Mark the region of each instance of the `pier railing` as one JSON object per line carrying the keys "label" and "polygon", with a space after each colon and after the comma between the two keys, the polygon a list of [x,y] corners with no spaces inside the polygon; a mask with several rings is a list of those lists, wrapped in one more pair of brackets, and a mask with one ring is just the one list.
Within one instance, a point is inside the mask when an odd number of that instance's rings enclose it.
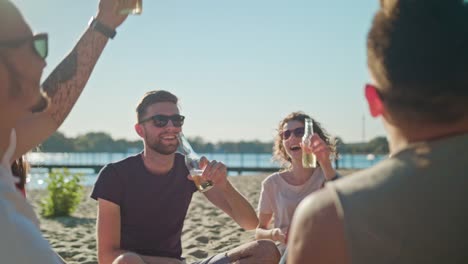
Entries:
{"label": "pier railing", "polygon": [[[136,154],[132,153],[29,153],[27,158],[33,168],[43,168],[49,170],[56,168],[85,169],[92,169],[96,173],[100,171],[102,167],[109,163],[114,162]],[[259,153],[203,153],[210,160],[216,160],[221,161],[226,164],[229,172],[235,172],[239,174],[251,172],[272,172],[280,170],[279,164],[273,161],[271,154]],[[332,162],[333,166],[342,169],[360,169],[369,167],[385,157],[384,156],[364,155],[349,155],[345,154],[340,157],[339,163]]]}

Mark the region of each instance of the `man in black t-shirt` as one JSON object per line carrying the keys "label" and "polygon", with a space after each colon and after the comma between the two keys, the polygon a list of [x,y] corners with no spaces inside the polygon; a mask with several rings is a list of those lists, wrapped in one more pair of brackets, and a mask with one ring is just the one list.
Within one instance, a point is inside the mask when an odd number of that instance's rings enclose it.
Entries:
{"label": "man in black t-shirt", "polygon": [[[99,210],[97,225],[98,247],[99,263],[182,263],[181,235],[184,221],[193,193],[197,190],[193,182],[187,178],[189,174],[184,161],[184,156],[176,151],[179,145],[177,135],[181,132],[184,119],[179,112],[177,96],[165,91],[160,90],[147,93],[136,109],[138,121],[134,128],[144,143],[144,149],[142,153],[127,158],[121,161],[107,165],[100,173],[91,196],[98,201]],[[214,188],[204,193],[207,199],[230,216],[244,229],[249,230],[257,227],[258,219],[254,210],[247,200],[231,185],[227,178],[227,168],[222,162],[206,161],[207,165],[203,173],[202,177],[213,182]],[[196,263],[202,264],[243,263],[278,263],[280,256],[276,247],[272,241],[262,240],[245,244],[228,252],[222,253]]]}

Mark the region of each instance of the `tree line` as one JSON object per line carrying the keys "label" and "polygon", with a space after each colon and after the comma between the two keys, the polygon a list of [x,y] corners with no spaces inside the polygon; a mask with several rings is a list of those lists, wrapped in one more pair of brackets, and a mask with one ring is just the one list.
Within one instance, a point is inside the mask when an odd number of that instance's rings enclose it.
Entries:
{"label": "tree line", "polygon": [[[108,133],[102,132],[91,132],[75,137],[66,137],[62,132],[56,132],[41,145],[37,151],[46,152],[118,152],[122,153],[139,151],[143,149],[143,144],[141,140],[113,139]],[[216,143],[208,142],[200,137],[191,137],[189,140],[194,150],[200,153],[271,153],[273,148],[273,142],[249,141],[221,141]],[[345,143],[338,137],[337,149],[340,154],[366,154],[370,153],[379,154],[386,154],[389,152],[387,139],[384,137],[376,137],[368,142],[358,143]]]}

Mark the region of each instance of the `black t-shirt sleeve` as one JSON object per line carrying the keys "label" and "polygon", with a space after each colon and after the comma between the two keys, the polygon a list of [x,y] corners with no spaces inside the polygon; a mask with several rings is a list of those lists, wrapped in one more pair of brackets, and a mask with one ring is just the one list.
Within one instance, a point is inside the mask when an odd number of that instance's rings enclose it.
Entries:
{"label": "black t-shirt sleeve", "polygon": [[122,202],[124,189],[124,184],[123,180],[119,174],[118,174],[116,169],[111,165],[106,165],[100,172],[91,194],[91,198],[98,200],[98,198],[106,200],[114,203],[120,206]]}

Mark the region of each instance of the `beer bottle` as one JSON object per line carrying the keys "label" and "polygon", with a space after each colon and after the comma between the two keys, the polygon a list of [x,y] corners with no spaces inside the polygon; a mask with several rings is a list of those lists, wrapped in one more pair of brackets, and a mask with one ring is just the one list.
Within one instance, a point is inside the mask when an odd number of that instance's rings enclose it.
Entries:
{"label": "beer bottle", "polygon": [[[307,145],[307,147],[310,143],[309,141],[314,132],[313,131],[313,124],[312,119],[306,117],[305,122],[305,129],[304,134],[302,140],[303,145]],[[302,164],[304,168],[315,168],[316,166],[316,157],[313,153],[309,153],[311,154],[305,152],[304,148],[303,147],[302,154]]]}
{"label": "beer bottle", "polygon": [[184,155],[185,161],[186,166],[197,188],[201,192],[205,192],[213,187],[213,183],[210,181],[205,181],[202,179],[203,169],[201,168],[200,161],[201,157],[194,151],[186,137],[185,137],[181,131],[178,136],[179,141],[180,145],[180,152]]}

